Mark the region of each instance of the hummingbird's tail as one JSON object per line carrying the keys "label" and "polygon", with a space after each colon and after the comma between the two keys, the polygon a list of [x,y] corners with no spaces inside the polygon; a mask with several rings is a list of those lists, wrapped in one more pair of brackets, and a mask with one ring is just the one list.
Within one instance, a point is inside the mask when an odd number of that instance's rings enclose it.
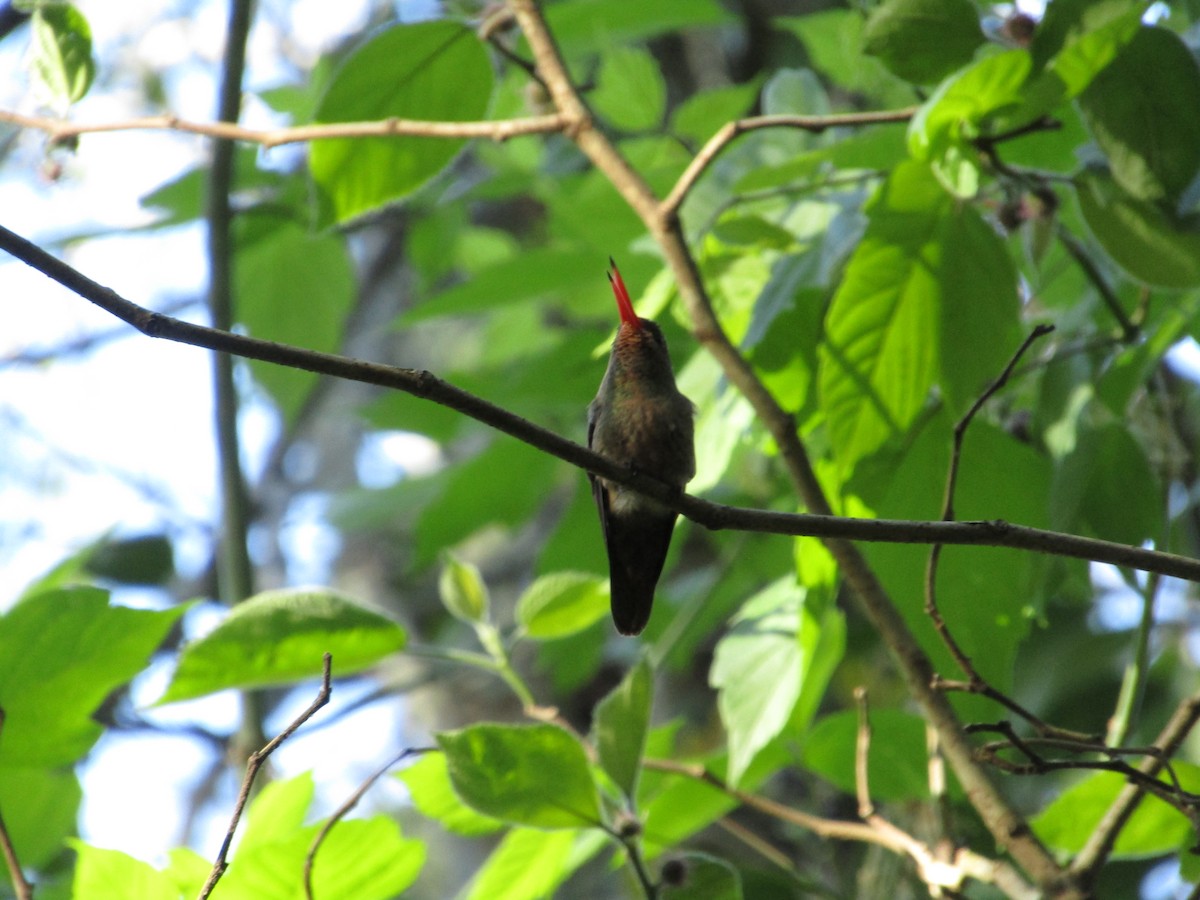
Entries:
{"label": "hummingbird's tail", "polygon": [[623,635],[637,635],[644,629],[650,617],[656,586],[664,565],[676,517],[675,513],[657,514],[644,511],[632,516],[608,516],[608,541],[612,616],[617,630]]}

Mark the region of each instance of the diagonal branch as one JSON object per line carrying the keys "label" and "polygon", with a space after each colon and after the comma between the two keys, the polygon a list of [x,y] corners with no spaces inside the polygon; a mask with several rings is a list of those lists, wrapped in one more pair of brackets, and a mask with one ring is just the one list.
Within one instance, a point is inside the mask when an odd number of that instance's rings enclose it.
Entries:
{"label": "diagonal branch", "polygon": [[769,128],[790,128],[819,133],[830,128],[908,122],[917,111],[917,106],[903,109],[813,116],[805,115],[766,115],[743,118],[726,123],[708,140],[692,160],[660,205],[659,215],[665,220],[673,218],[678,212],[691,189],[720,153],[738,137],[749,132]]}
{"label": "diagonal branch", "polygon": [[[559,110],[573,121],[567,133],[637,213],[661,248],[692,321],[693,332],[718,363],[731,383],[746,397],[761,422],[775,440],[792,482],[809,511],[826,516],[832,512],[792,418],[763,384],[723,330],[710,301],[676,215],[666,215],[654,192],[594,124],[574,85],[535,0],[507,0],[532,50],[539,72]],[[927,720],[938,730],[946,755],[979,815],[1001,848],[1011,853],[1039,885],[1064,898],[1081,896],[1057,862],[1032,832],[1027,822],[1008,802],[977,758],[947,697],[932,688],[933,667],[884,588],[857,548],[846,540],[827,538],[825,543],[871,624],[880,632],[902,674],[909,692],[920,704]]]}
{"label": "diagonal branch", "polygon": [[1007,547],[1120,565],[1200,583],[1200,561],[1175,554],[1025,526],[999,520],[950,522],[851,518],[824,514],[783,513],[718,504],[685,494],[645,474],[627,470],[591,450],[436,377],[428,371],[389,366],[273,342],[191,323],[142,307],[94,281],[26,239],[0,225],[0,248],[148,336],[401,391],[443,405],[572,465],[634,489],[657,500],[709,530],[735,530],[846,541]]}
{"label": "diagonal branch", "polygon": [[[1088,841],[1071,864],[1071,872],[1084,883],[1093,883],[1100,868],[1111,853],[1118,836],[1146,793],[1145,785],[1130,783],[1125,785],[1094,830]],[[1182,701],[1153,745],[1157,752],[1146,757],[1138,767],[1138,772],[1153,779],[1164,767],[1169,759],[1180,747],[1200,718],[1200,694],[1193,694]]]}

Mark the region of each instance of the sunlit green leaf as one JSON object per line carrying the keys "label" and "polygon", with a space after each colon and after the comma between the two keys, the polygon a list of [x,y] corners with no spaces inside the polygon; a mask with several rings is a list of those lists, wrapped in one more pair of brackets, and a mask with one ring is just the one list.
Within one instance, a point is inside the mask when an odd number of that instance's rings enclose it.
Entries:
{"label": "sunlit green leaf", "polygon": [[967,0],[887,0],[873,9],[863,32],[863,50],[866,54],[877,57],[893,72],[906,80],[922,84],[936,81],[970,61],[976,48],[985,41],[975,7]]}
{"label": "sunlit green leaf", "polygon": [[[787,576],[748,600],[733,621],[732,630],[717,644],[709,682],[718,692],[718,708],[727,733],[730,750],[728,780],[736,785],[757,754],[790,723],[803,690],[815,695],[809,714],[815,707],[834,665],[814,666],[823,623],[805,607],[806,592],[796,586],[792,578]],[[808,683],[814,675],[818,683]]]}
{"label": "sunlit green leaf", "polygon": [[77,855],[73,885],[73,897],[135,897],[147,900],[179,900],[180,893],[174,882],[167,874],[140,860],[120,851],[91,846],[79,840],[71,840],[71,844]]}
{"label": "sunlit green leaf", "polygon": [[1082,214],[1093,235],[1112,259],[1132,276],[1145,283],[1159,287],[1180,289],[1200,285],[1200,229],[1190,222],[1178,221],[1152,202],[1138,199],[1122,191],[1108,174],[1089,169],[1078,177],[1077,196]]}
{"label": "sunlit green leaf", "polygon": [[1018,49],[984,58],[943,82],[918,111],[910,123],[908,137],[910,151],[915,158],[929,161],[935,174],[949,190],[961,197],[972,197],[977,192],[980,177],[978,152],[970,141],[982,132],[982,126],[990,118],[1019,108],[1025,98],[1023,90],[1031,68],[1028,54]]}
{"label": "sunlit green leaf", "polygon": [[941,287],[936,275],[940,248],[937,239],[940,215],[945,212],[946,200],[939,186],[911,164],[897,169],[867,209],[872,223],[850,260],[827,315],[825,339],[820,349],[819,391],[839,461],[848,471],[860,459],[907,429],[919,411],[936,376],[938,315]]}
{"label": "sunlit green leaf", "polygon": [[465,623],[472,624],[487,621],[490,604],[488,591],[477,566],[463,561],[451,554],[445,554],[442,569],[439,578],[439,594],[443,604],[449,612]]}
{"label": "sunlit green leaf", "polygon": [[1160,27],[1140,28],[1134,38],[1096,78],[1078,100],[1086,122],[1107,159],[1114,179],[1132,198],[1175,202],[1200,171],[1200,119],[1194,113],[1200,106],[1200,67],[1183,41],[1173,32]]}
{"label": "sunlit green leaf", "polygon": [[414,763],[398,772],[397,776],[409,790],[413,804],[420,813],[437,821],[450,831],[467,836],[472,836],[490,833],[502,828],[504,824],[493,818],[482,815],[464,803],[454,790],[448,773],[446,755],[439,753],[425,753]]}
{"label": "sunlit green leaf", "polygon": [[33,51],[32,68],[41,90],[48,101],[61,108],[77,102],[85,96],[95,76],[95,63],[92,53],[92,37],[90,27],[85,17],[76,7],[68,3],[38,4],[32,19]]}
{"label": "sunlit green leaf", "polygon": [[577,834],[569,830],[550,832],[524,828],[513,828],[507,833],[473,877],[465,895],[468,900],[526,900],[531,897],[548,896],[572,872],[568,862]]}
{"label": "sunlit green leaf", "polygon": [[[385,120],[391,118],[437,121],[459,121],[483,119],[492,86],[492,69],[486,51],[474,32],[452,21],[440,20],[397,26],[381,32],[356,50],[335,74],[317,110],[315,122],[324,123]],[[448,164],[464,144],[462,139],[388,138],[321,140],[311,146],[309,166],[321,200],[322,217],[342,223],[405,197]]]}
{"label": "sunlit green leaf", "polygon": [[589,96],[589,102],[593,109],[616,127],[630,131],[650,130],[662,124],[666,103],[666,86],[658,64],[648,52],[637,48],[617,47],[603,54],[596,87]]}
{"label": "sunlit green leaf", "polygon": [[263,592],[237,605],[216,629],[185,647],[170,685],[159,702],[164,703],[188,699],[232,687],[251,687],[279,684],[320,676],[326,651],[332,654],[332,671],[339,676],[357,672],[405,646],[406,631],[390,619],[328,589],[304,589],[285,589]]}
{"label": "sunlit green leaf", "polygon": [[610,595],[606,580],[590,574],[578,572],[556,572],[539,577],[521,596],[517,603],[516,619],[530,637],[545,639],[563,637],[583,630],[605,616],[609,609]]}
{"label": "sunlit green leaf", "polygon": [[161,612],[110,606],[105,590],[79,587],[54,590],[26,597],[0,619],[0,696],[0,707],[6,713],[0,750],[0,764],[11,766],[65,766],[79,759],[101,734],[101,726],[91,717],[107,696],[144,668],[148,660],[183,611],[182,607]]}
{"label": "sunlit green leaf", "polygon": [[[1098,824],[1125,785],[1125,779],[1115,772],[1096,772],[1059,794],[1031,823],[1036,834],[1053,849],[1066,853],[1077,853],[1092,836]],[[1119,859],[1147,858],[1175,850],[1195,836],[1186,816],[1170,805],[1149,794],[1137,805],[1127,825],[1118,832],[1112,855]],[[1177,761],[1172,764],[1184,790],[1195,791],[1200,787],[1200,769],[1193,765]]]}
{"label": "sunlit green leaf", "polygon": [[[893,709],[870,710],[872,738],[868,762],[868,778],[870,794],[875,801],[923,800],[929,796],[928,763],[924,721],[917,715]],[[856,795],[856,745],[859,729],[857,710],[845,710],[822,718],[811,729],[804,743],[803,764],[851,796]]]}
{"label": "sunlit green leaf", "polygon": [[[301,894],[305,859],[322,824],[305,824],[315,785],[309,773],[287,781],[271,782],[249,806],[245,834],[234,852],[217,894],[235,900],[292,900]],[[312,861],[312,896],[353,897],[357,900],[389,900],[413,885],[425,862],[425,847],[422,842],[403,838],[395,819],[381,814],[369,819],[342,819],[329,831]]]}
{"label": "sunlit green leaf", "polygon": [[570,733],[554,725],[509,726],[484,724],[437,735],[438,744],[446,754],[449,773],[455,789],[466,802],[479,812],[511,823],[546,829],[580,828],[600,824],[600,815],[597,792],[583,748]]}
{"label": "sunlit green leaf", "polygon": [[594,741],[600,764],[605,771],[630,799],[635,795],[650,719],[653,691],[653,673],[648,661],[644,657],[629,670],[620,684],[601,700],[594,713],[593,728]]}

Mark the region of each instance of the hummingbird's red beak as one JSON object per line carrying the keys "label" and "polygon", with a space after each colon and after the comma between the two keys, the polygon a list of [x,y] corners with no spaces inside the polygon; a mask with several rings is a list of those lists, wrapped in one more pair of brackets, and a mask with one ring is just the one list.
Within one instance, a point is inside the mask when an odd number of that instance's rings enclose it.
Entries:
{"label": "hummingbird's red beak", "polygon": [[629,293],[614,260],[610,257],[609,261],[611,266],[608,276],[615,295],[622,323],[627,324],[636,330],[642,329],[642,324],[633,307]]}

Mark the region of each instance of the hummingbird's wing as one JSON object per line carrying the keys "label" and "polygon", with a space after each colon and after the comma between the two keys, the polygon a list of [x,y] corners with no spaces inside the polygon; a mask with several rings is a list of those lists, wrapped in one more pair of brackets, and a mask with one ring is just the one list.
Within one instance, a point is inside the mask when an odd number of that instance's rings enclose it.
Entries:
{"label": "hummingbird's wing", "polygon": [[[589,473],[589,479],[599,516],[609,562],[612,616],[618,631],[626,635],[637,635],[644,629],[650,617],[656,585],[661,573],[669,547],[676,516],[674,512],[639,502],[635,495],[627,494],[618,499],[614,496],[620,489]],[[588,446],[592,449],[596,415],[594,410],[589,410]]]}

